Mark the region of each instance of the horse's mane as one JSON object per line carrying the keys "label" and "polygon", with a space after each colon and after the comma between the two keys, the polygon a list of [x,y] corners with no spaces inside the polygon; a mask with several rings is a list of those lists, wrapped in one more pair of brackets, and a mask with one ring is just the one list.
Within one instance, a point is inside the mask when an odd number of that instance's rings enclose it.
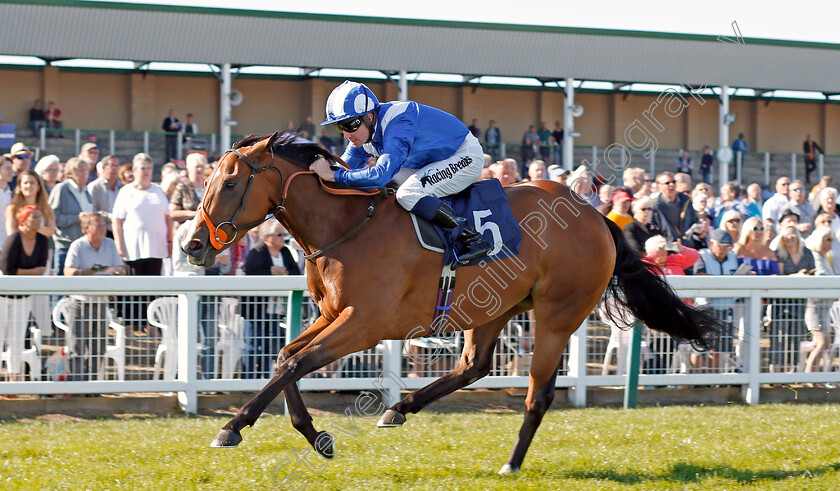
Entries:
{"label": "horse's mane", "polygon": [[[307,141],[299,137],[298,133],[291,131],[284,131],[277,138],[272,146],[272,150],[275,155],[295,163],[303,167],[308,169],[309,165],[321,155],[330,162],[334,162],[334,157],[326,147],[319,143]],[[255,144],[270,137],[272,135],[264,135],[258,136],[250,135],[235,143],[232,148],[237,149]]]}

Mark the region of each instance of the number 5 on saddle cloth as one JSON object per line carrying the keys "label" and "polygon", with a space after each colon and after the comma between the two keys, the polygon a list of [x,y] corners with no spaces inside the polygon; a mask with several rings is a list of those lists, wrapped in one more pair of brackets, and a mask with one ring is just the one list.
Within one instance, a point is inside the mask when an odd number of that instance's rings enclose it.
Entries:
{"label": "number 5 on saddle cloth", "polygon": [[[461,192],[442,199],[454,209],[457,214],[470,220],[475,230],[495,246],[488,256],[477,259],[466,265],[472,265],[504,259],[518,254],[521,241],[521,231],[511,211],[507,197],[499,181],[494,179],[474,183]],[[461,232],[458,228],[446,229],[434,225],[410,213],[419,242],[425,249],[443,253],[445,266],[463,266],[458,261],[454,246],[456,239]]]}

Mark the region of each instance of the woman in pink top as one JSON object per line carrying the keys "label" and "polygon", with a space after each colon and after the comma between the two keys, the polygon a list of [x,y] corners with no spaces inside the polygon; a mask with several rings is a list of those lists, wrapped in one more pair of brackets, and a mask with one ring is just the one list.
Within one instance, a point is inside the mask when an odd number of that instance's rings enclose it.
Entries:
{"label": "woman in pink top", "polygon": [[700,257],[699,252],[687,246],[682,246],[681,242],[677,241],[672,247],[676,250],[671,252],[665,250],[668,244],[666,238],[660,235],[649,238],[645,243],[645,248],[646,256],[642,259],[649,264],[658,266],[664,275],[685,275],[685,270],[693,266]]}

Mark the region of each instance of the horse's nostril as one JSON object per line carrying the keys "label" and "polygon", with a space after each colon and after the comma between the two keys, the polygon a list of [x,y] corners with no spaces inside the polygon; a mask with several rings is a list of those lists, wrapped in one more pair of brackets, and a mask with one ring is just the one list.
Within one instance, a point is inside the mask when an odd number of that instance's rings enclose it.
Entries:
{"label": "horse's nostril", "polygon": [[197,238],[194,238],[187,244],[187,248],[189,252],[198,252],[203,248],[203,244],[201,240]]}

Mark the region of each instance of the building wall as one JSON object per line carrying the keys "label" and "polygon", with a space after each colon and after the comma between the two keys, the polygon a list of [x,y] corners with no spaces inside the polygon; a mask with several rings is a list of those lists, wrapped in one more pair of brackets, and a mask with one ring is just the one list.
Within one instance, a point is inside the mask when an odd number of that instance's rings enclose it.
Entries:
{"label": "building wall", "polygon": [[[55,100],[64,113],[65,125],[69,128],[158,131],[170,107],[182,121],[188,112],[192,112],[201,132],[219,132],[220,84],[213,75],[184,75],[172,73],[128,73],[101,71],[64,70],[52,67],[0,69],[0,109],[6,122],[26,128],[29,109],[36,98]],[[661,101],[657,104],[657,94],[577,93],[574,101],[584,107],[584,114],[576,119],[577,145],[595,145],[602,147],[614,142],[626,144],[625,131],[637,121],[661,149],[681,149],[700,150],[703,145],[718,147],[718,100],[706,94],[702,102],[684,95],[687,107],[676,117],[665,116]],[[448,111],[468,124],[475,118],[483,131],[493,118],[501,130],[504,142],[518,144],[528,125],[545,121],[552,130],[555,121],[563,119],[564,93],[557,89],[536,90],[488,86],[457,86],[413,84],[409,86],[409,98]],[[730,128],[730,141],[743,131],[753,151],[781,153],[801,151],[801,143],[809,132],[831,154],[840,154],[840,106],[834,103],[770,101],[731,99],[731,111],[737,114],[737,120]],[[233,79],[233,87],[244,94],[244,102],[232,110],[232,118],[239,123],[233,130],[234,134],[263,134],[284,128],[289,122],[296,126],[309,115],[316,125],[323,119],[323,109],[327,96],[339,80],[261,78],[242,76]],[[398,95],[396,85],[388,81],[370,83],[371,88],[381,101],[395,100]],[[645,115],[646,110],[660,125],[659,129]],[[635,135],[639,141],[641,128],[637,127]]]}

